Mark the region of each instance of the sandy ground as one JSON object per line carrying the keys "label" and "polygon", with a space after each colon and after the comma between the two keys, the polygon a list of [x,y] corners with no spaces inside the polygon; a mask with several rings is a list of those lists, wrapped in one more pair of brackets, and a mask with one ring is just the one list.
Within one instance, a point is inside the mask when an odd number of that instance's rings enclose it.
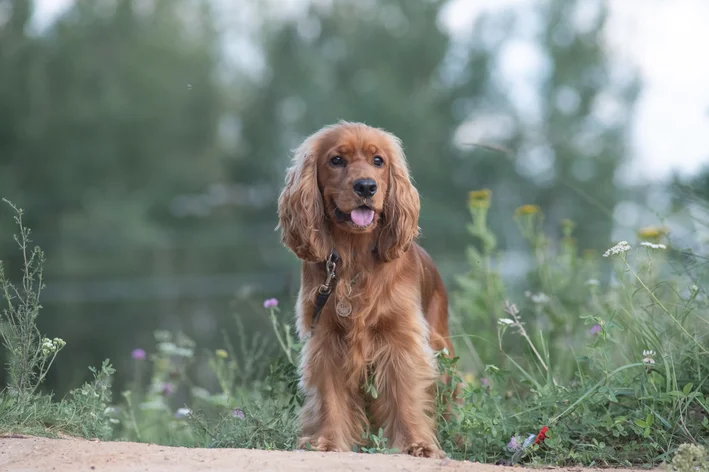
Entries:
{"label": "sandy ground", "polygon": [[[346,453],[291,452],[235,449],[203,449],[181,448],[123,442],[102,442],[77,439],[51,439],[31,437],[0,437],[0,472],[47,471],[67,472],[90,471],[107,471],[152,472],[183,471],[188,472],[211,471],[282,472],[357,471],[377,472],[381,471],[418,472],[446,471],[467,472],[500,472],[529,470],[521,467],[514,468],[448,460],[418,459],[403,455],[377,455]],[[553,469],[557,471],[592,472],[600,469]]]}

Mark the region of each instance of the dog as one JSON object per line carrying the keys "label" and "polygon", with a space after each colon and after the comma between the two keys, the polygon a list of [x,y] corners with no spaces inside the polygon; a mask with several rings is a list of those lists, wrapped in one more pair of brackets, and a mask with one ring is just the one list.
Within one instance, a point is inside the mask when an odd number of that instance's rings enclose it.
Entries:
{"label": "dog", "polygon": [[[437,439],[435,423],[435,384],[439,374],[434,352],[447,349],[449,357],[455,354],[449,337],[447,292],[433,260],[417,242],[420,199],[412,180],[400,139],[389,132],[360,123],[342,121],[324,127],[307,138],[294,152],[278,202],[278,217],[282,243],[302,261],[301,282],[296,307],[298,337],[304,342],[299,373],[304,402],[300,415],[299,448],[310,447],[318,451],[352,451],[355,445],[363,445],[370,426],[382,429],[389,446],[416,457],[444,457]],[[376,392],[374,396],[362,386],[369,381]]]}

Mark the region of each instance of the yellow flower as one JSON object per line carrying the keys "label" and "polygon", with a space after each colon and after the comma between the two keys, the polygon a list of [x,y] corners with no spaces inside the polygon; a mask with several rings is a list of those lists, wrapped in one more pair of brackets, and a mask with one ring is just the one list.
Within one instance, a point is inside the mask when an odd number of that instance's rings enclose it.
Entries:
{"label": "yellow flower", "polygon": [[215,352],[216,356],[223,359],[227,359],[228,358],[228,354],[226,350],[222,349],[217,349]]}
{"label": "yellow flower", "polygon": [[668,234],[669,230],[665,227],[661,227],[647,226],[649,227],[644,227],[638,230],[638,237],[643,240],[650,241],[655,241]]}
{"label": "yellow flower", "polygon": [[519,207],[515,210],[515,216],[520,217],[518,216],[532,215],[536,214],[540,212],[540,206],[530,204],[526,204]]}
{"label": "yellow flower", "polygon": [[562,228],[567,228],[571,230],[573,230],[575,227],[575,222],[569,219],[563,219],[562,218],[561,223]]}
{"label": "yellow flower", "polygon": [[474,208],[489,208],[491,193],[490,189],[484,189],[480,190],[476,190],[469,192],[469,205]]}
{"label": "yellow flower", "polygon": [[474,379],[474,377],[472,373],[468,373],[464,375],[463,379],[466,383],[471,384],[473,383]]}

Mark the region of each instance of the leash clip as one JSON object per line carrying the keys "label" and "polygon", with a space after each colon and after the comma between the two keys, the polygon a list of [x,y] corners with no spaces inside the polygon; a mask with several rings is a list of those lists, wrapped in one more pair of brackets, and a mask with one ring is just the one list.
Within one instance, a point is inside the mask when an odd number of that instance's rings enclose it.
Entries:
{"label": "leash clip", "polygon": [[326,267],[327,275],[324,283],[320,286],[318,290],[320,294],[329,294],[331,290],[331,286],[332,280],[336,278],[335,272],[336,270],[335,254],[331,253],[326,263]]}

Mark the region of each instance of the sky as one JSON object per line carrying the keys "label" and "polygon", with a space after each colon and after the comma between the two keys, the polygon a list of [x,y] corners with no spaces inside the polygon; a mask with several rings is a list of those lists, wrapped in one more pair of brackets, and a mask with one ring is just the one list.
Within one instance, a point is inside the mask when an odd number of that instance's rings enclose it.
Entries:
{"label": "sky", "polygon": [[[630,64],[639,71],[643,85],[633,120],[631,140],[631,162],[626,171],[626,181],[637,181],[666,179],[673,171],[688,176],[709,165],[709,58],[706,47],[709,42],[709,0],[615,0],[609,2],[610,14],[606,38],[617,64]],[[475,20],[481,13],[502,8],[522,8],[531,4],[531,0],[451,0],[441,18],[442,25],[456,35],[462,35],[469,31]],[[501,69],[505,71],[511,89],[523,93],[527,84],[519,82],[533,76],[540,64],[523,42],[518,42],[502,59]],[[36,27],[43,28],[71,5],[73,0],[35,0],[36,10],[34,21]],[[290,4],[301,2],[289,0]]]}

